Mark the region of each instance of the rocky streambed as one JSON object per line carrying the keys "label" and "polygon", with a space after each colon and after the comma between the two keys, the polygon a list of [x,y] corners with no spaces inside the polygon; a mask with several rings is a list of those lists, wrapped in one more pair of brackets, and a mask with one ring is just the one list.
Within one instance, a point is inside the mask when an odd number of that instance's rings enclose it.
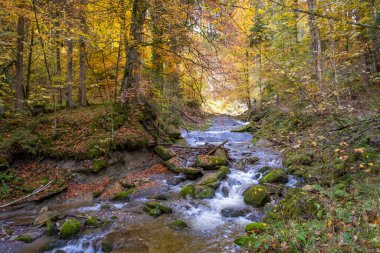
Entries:
{"label": "rocky streambed", "polygon": [[[20,209],[6,210],[0,214],[0,252],[135,252],[169,253],[174,252],[239,252],[240,248],[233,243],[235,239],[244,235],[246,225],[258,222],[276,205],[287,187],[294,187],[297,180],[282,169],[282,162],[279,154],[260,145],[252,145],[252,134],[233,130],[244,128],[245,123],[226,117],[218,117],[207,131],[183,131],[182,136],[185,142],[171,147],[157,146],[154,150],[159,156],[143,151],[120,153],[113,158],[112,165],[103,169],[95,175],[78,172],[74,169],[72,175],[75,179],[65,192],[49,199],[20,206]],[[223,149],[218,149],[211,155],[205,155],[215,146],[228,140]],[[66,162],[64,167],[77,168],[79,164]],[[209,143],[214,146],[204,146]]]}

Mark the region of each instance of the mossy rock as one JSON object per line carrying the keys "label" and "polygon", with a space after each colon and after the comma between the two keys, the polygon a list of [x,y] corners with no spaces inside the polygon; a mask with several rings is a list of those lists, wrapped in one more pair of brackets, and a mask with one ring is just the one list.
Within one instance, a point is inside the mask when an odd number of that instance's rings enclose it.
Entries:
{"label": "mossy rock", "polygon": [[136,191],[134,190],[136,189],[128,189],[128,190],[117,193],[112,197],[112,200],[116,201],[125,200],[129,200],[129,196]]}
{"label": "mossy rock", "polygon": [[195,176],[200,176],[202,173],[202,169],[198,168],[189,167],[185,167],[183,161],[177,157],[173,157],[173,158],[169,160],[164,162],[164,165],[171,171],[175,173],[181,173],[192,176],[197,177]]}
{"label": "mossy rock", "polygon": [[219,177],[219,173],[208,173],[204,175],[203,176],[197,184],[198,185],[202,185],[210,187],[215,189],[218,188],[221,182],[220,178]]}
{"label": "mossy rock", "polygon": [[231,171],[230,170],[227,166],[221,166],[218,171],[218,175],[219,179],[223,179],[226,178],[227,175],[230,174]]}
{"label": "mossy rock", "polygon": [[244,202],[249,205],[256,207],[261,207],[265,205],[265,204],[269,202],[270,198],[269,194],[265,187],[260,185],[256,185],[252,187],[251,187],[244,192]]}
{"label": "mossy rock", "polygon": [[196,158],[196,167],[199,167],[208,170],[212,170],[217,169],[221,166],[227,165],[228,163],[227,159],[225,157],[219,156],[200,155],[199,154]]}
{"label": "mossy rock", "polygon": [[74,219],[69,219],[65,221],[65,222],[62,226],[60,232],[60,238],[65,239],[67,239],[75,235],[80,232],[82,226],[80,222],[78,220]]}
{"label": "mossy rock", "polygon": [[86,219],[85,224],[90,227],[99,227],[101,223],[99,221],[97,217],[90,217]]}
{"label": "mossy rock", "polygon": [[270,170],[272,169],[272,168],[268,166],[265,166],[261,168],[257,171],[260,173],[265,173]]}
{"label": "mossy rock", "polygon": [[49,219],[46,223],[45,235],[46,234],[50,236],[56,235],[58,233],[58,229],[55,222],[54,222],[50,220]]}
{"label": "mossy rock", "polygon": [[169,222],[169,227],[175,230],[182,230],[188,227],[187,223],[181,220],[178,220],[174,221],[170,223]]}
{"label": "mossy rock", "polygon": [[200,186],[196,185],[195,188],[195,198],[200,199],[210,199],[214,197],[215,195],[215,190],[213,188],[206,186]]}
{"label": "mossy rock", "polygon": [[144,207],[144,211],[148,213],[148,215],[149,215],[155,218],[161,215],[162,213],[163,212],[159,209],[155,208],[149,208],[149,207],[145,205]]}
{"label": "mossy rock", "polygon": [[165,161],[169,160],[175,156],[175,154],[167,148],[165,148],[165,147],[161,145],[157,145],[154,149],[154,152],[161,158]]}
{"label": "mossy rock", "polygon": [[167,214],[172,213],[172,208],[169,207],[162,204],[162,203],[154,201],[149,201],[151,202],[146,203],[146,206],[151,209],[157,209]]}
{"label": "mossy rock", "polygon": [[28,234],[23,234],[25,235],[20,235],[15,238],[16,241],[20,241],[26,243],[31,243],[35,240],[32,236]]}
{"label": "mossy rock", "polygon": [[322,219],[325,215],[325,210],[322,205],[312,194],[301,189],[296,188],[294,189],[289,189],[285,197],[280,202],[276,208],[272,211],[273,213],[270,218],[291,219],[314,219],[312,218]]}
{"label": "mossy rock", "polygon": [[104,159],[95,159],[92,164],[92,170],[94,173],[98,173],[100,171],[104,169],[108,166],[108,161],[107,161]]}
{"label": "mossy rock", "polygon": [[260,183],[286,183],[288,180],[288,178],[284,169],[272,169],[265,175],[260,179]]}
{"label": "mossy rock", "polygon": [[113,243],[109,240],[108,239],[104,239],[103,241],[102,239],[101,247],[102,251],[106,253],[111,252],[113,249]]}
{"label": "mossy rock", "polygon": [[268,224],[261,222],[252,222],[254,223],[250,223],[246,225],[245,230],[248,234],[248,232],[251,233],[252,233],[256,231],[264,231],[268,228]]}
{"label": "mossy rock", "polygon": [[163,194],[158,194],[156,195],[155,195],[151,197],[152,199],[161,200],[167,200],[169,199],[169,195]]}
{"label": "mossy rock", "polygon": [[190,184],[185,186],[181,189],[180,194],[182,198],[185,198],[189,196],[190,197],[195,197],[195,186]]}

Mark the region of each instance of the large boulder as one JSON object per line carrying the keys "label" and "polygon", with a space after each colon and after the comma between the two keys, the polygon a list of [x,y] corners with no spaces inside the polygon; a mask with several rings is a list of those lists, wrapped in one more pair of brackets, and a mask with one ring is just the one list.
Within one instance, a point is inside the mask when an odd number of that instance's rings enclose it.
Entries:
{"label": "large boulder", "polygon": [[261,207],[268,203],[270,199],[270,196],[265,187],[260,185],[256,185],[251,187],[244,192],[244,201],[245,203],[254,207]]}
{"label": "large boulder", "polygon": [[161,145],[157,145],[154,149],[154,152],[161,158],[165,161],[169,160],[175,156],[175,155],[172,151],[165,147]]}
{"label": "large boulder", "polygon": [[284,169],[272,169],[265,175],[260,179],[260,183],[286,183],[288,180],[288,178]]}
{"label": "large boulder", "polygon": [[216,173],[207,173],[201,178],[197,184],[198,185],[202,185],[210,187],[215,189],[218,188],[221,182],[221,181],[219,177],[219,173],[215,172]]}
{"label": "large boulder", "polygon": [[227,159],[225,157],[219,156],[202,155],[198,155],[196,158],[196,167],[199,167],[208,170],[215,170],[217,169],[221,166],[227,165],[228,163]]}
{"label": "large boulder", "polygon": [[75,235],[80,232],[82,226],[80,222],[78,220],[74,219],[69,219],[65,221],[60,230],[60,238],[65,239],[67,239]]}

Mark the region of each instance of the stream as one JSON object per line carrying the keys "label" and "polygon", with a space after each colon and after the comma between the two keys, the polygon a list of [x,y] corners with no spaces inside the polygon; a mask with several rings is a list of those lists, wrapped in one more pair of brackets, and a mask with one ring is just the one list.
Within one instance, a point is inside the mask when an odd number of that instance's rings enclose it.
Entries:
{"label": "stream", "polygon": [[[112,220],[109,224],[100,228],[82,230],[79,238],[67,241],[61,240],[57,242],[56,247],[48,252],[83,253],[103,252],[101,248],[101,241],[105,238],[112,240],[117,249],[111,252],[129,252],[138,253],[142,252],[161,253],[241,252],[240,248],[232,243],[236,238],[244,235],[244,226],[253,221],[260,221],[265,215],[276,203],[279,199],[274,199],[262,208],[254,208],[245,204],[243,200],[243,192],[251,186],[257,184],[262,175],[257,171],[266,165],[276,169],[282,166],[281,156],[277,152],[261,146],[252,144],[252,135],[248,133],[231,132],[231,130],[239,128],[246,123],[227,117],[217,117],[208,131],[182,131],[182,136],[189,146],[201,146],[207,144],[218,144],[228,139],[228,143],[224,146],[228,152],[231,172],[218,188],[215,197],[211,199],[181,199],[178,194],[183,186],[196,181],[186,180],[179,183],[175,178],[181,178],[181,175],[168,174],[152,177],[156,184],[154,187],[140,191],[133,196],[129,201],[123,202],[93,201],[84,203],[78,207],[66,208],[63,212],[77,215],[92,216]],[[163,203],[173,209],[173,214],[165,214],[155,218],[150,217],[143,210],[143,206],[153,194],[165,194],[169,196],[168,200],[164,200]],[[170,222],[179,219],[188,223],[188,228],[178,231],[167,227]],[[16,247],[18,252],[33,252],[33,247]],[[52,239],[47,236],[42,236],[33,244],[43,243]],[[287,186],[294,187],[298,180],[290,176]],[[250,158],[259,157],[258,162],[250,163]],[[14,252],[10,246],[3,252]],[[0,225],[3,220],[0,215]],[[193,162],[190,158],[189,165]]]}

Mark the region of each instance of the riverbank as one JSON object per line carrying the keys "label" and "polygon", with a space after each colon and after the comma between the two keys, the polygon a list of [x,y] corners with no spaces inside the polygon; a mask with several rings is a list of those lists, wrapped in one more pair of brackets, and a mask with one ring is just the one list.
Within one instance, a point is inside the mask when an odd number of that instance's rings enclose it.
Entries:
{"label": "riverbank", "polygon": [[380,129],[379,115],[371,113],[349,114],[345,117],[337,119],[330,115],[319,116],[303,114],[294,114],[269,107],[265,109],[253,111],[249,116],[250,122],[250,129],[254,134],[256,139],[266,139],[271,142],[271,146],[281,151],[284,157],[284,165],[289,173],[303,178],[304,184],[302,188],[289,191],[285,197],[268,215],[264,220],[269,226],[265,231],[248,234],[239,243],[254,252],[270,252],[277,250],[288,252],[296,251],[311,252],[377,252],[380,247],[379,229],[380,212],[380,178],[379,155],[380,141],[379,137]]}

